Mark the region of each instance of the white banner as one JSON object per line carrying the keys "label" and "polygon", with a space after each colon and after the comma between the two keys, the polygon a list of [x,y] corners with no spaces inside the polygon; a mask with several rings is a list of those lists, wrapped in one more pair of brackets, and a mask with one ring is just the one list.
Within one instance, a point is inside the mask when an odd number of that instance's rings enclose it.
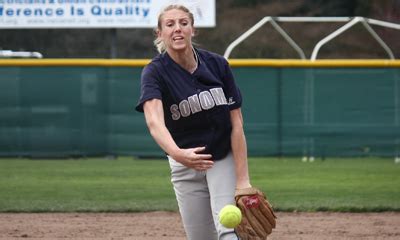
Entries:
{"label": "white banner", "polygon": [[0,29],[41,28],[154,28],[157,24],[157,17],[161,9],[170,4],[182,4],[189,8],[194,15],[196,27],[215,27],[216,23],[215,16],[215,0],[0,0]]}

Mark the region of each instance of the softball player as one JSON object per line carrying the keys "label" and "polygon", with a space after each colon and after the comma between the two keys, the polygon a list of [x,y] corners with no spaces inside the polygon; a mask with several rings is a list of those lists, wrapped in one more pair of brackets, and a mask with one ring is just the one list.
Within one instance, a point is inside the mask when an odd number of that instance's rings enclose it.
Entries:
{"label": "softball player", "polygon": [[189,240],[211,240],[216,239],[225,240],[238,239],[233,229],[224,228],[218,221],[218,213],[226,204],[234,204],[234,197],[235,189],[251,187],[249,179],[247,160],[247,148],[243,128],[243,121],[240,108],[242,101],[240,92],[234,81],[233,76],[227,61],[221,56],[192,46],[192,38],[194,34],[194,23],[193,14],[185,7],[181,5],[170,5],[163,10],[158,18],[157,37],[155,44],[160,54],[153,59],[143,70],[141,78],[141,96],[135,110],[144,112],[147,125],[152,136],[161,148],[166,152],[171,170],[171,177],[185,231]]}

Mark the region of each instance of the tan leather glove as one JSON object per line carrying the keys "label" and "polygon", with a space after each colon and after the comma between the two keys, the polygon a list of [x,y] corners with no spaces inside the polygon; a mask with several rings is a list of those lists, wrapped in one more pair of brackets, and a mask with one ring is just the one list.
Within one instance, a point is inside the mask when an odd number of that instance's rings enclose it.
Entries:
{"label": "tan leather glove", "polygon": [[259,189],[252,187],[253,188],[237,189],[235,195],[235,199],[237,207],[241,210],[242,214],[242,220],[240,224],[235,228],[236,233],[237,233],[241,240],[265,240],[269,234],[271,234],[272,230],[276,225],[276,215],[275,215],[271,205],[268,201],[265,195]]}

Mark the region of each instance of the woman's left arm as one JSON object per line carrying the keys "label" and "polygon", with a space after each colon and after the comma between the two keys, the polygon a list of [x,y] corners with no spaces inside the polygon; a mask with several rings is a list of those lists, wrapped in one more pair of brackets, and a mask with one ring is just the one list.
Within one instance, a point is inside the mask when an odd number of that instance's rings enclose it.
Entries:
{"label": "woman's left arm", "polygon": [[230,116],[232,125],[231,142],[231,147],[235,165],[236,177],[237,177],[236,184],[236,189],[239,189],[251,187],[248,168],[247,151],[247,146],[243,128],[243,119],[241,111],[242,109],[238,108],[230,111]]}

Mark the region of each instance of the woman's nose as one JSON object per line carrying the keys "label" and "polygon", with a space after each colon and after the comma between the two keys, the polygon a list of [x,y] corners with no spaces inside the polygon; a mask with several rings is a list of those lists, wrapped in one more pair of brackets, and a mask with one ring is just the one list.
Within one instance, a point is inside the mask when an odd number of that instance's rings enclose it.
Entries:
{"label": "woman's nose", "polygon": [[181,27],[180,24],[176,24],[175,27],[174,31],[177,32],[177,31],[181,31]]}

